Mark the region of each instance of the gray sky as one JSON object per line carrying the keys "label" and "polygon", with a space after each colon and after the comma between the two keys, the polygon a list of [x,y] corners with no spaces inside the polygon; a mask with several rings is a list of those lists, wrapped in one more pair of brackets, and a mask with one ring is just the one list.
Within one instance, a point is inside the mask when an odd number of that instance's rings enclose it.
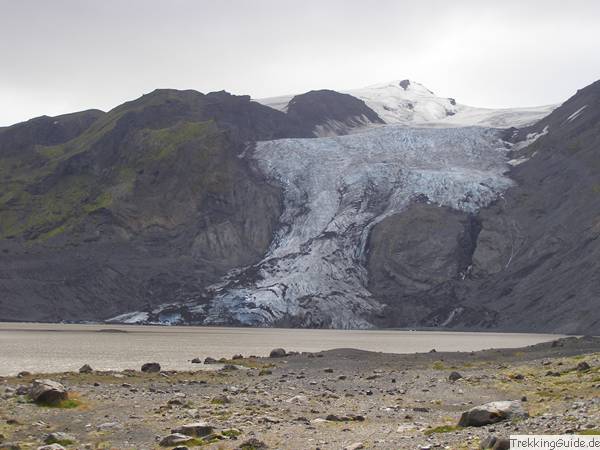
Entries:
{"label": "gray sky", "polygon": [[440,95],[455,97],[459,102],[477,106],[500,107],[537,105],[561,102],[582,87],[600,78],[600,0],[538,1],[455,0],[451,1],[349,0],[0,0],[0,127],[43,114],[53,115],[89,108],[108,109],[156,88],[190,88],[205,92],[222,89],[256,98],[302,92],[319,88],[348,89],[406,77],[422,83]]}

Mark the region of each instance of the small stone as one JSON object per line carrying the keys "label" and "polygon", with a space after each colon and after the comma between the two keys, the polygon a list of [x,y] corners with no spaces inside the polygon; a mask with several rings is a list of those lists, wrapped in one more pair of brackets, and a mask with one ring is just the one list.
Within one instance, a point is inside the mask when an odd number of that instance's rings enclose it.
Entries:
{"label": "small stone", "polygon": [[150,362],[152,363],[146,363],[142,365],[141,370],[142,372],[149,373],[156,373],[160,372],[161,368],[160,364],[155,362]]}
{"label": "small stone", "polygon": [[274,348],[270,353],[269,357],[271,358],[275,358],[284,357],[287,355],[286,351],[282,348]]}
{"label": "small stone", "polygon": [[225,395],[219,395],[212,398],[211,403],[216,404],[227,404],[231,403],[231,400]]}
{"label": "small stone", "polygon": [[172,446],[185,443],[188,442],[193,439],[189,436],[182,434],[175,433],[170,435],[166,436],[160,440],[159,445],[164,446]]}
{"label": "small stone", "polygon": [[358,450],[363,449],[365,448],[363,443],[361,442],[357,442],[344,447],[344,450]]}
{"label": "small stone", "polygon": [[83,366],[79,368],[79,373],[85,374],[94,372],[91,366],[87,364],[84,364]]}
{"label": "small stone", "polygon": [[198,422],[180,426],[172,429],[171,432],[174,434],[180,434],[188,436],[197,437],[201,437],[206,436],[214,432],[214,427],[205,422]]}
{"label": "small stone", "polygon": [[329,373],[333,373],[333,369],[331,368],[326,368],[325,367],[324,372]]}
{"label": "small stone", "polygon": [[191,361],[191,363],[195,364],[199,364],[203,362],[202,361],[200,358],[193,358]]}
{"label": "small stone", "polygon": [[97,426],[97,430],[100,431],[104,431],[112,429],[118,429],[122,428],[122,425],[118,422],[107,422],[101,424]]}
{"label": "small stone", "polygon": [[449,375],[448,377],[449,381],[450,381],[454,382],[464,377],[457,371],[452,371]]}
{"label": "small stone", "polygon": [[22,378],[33,375],[30,372],[26,371],[22,371],[17,374],[18,379],[19,378]]}
{"label": "small stone", "polygon": [[34,380],[30,388],[29,393],[31,399],[37,403],[44,403],[54,405],[58,404],[63,401],[68,399],[68,393],[63,385],[57,382],[47,379],[41,379],[39,380]]}

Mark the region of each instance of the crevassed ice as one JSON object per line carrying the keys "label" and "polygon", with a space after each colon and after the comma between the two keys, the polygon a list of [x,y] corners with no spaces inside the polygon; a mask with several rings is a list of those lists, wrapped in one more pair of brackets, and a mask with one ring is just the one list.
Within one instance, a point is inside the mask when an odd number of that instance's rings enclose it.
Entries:
{"label": "crevassed ice", "polygon": [[281,225],[264,259],[254,266],[233,272],[223,282],[213,287],[213,299],[206,312],[205,324],[240,322],[247,325],[276,325],[323,326],[341,328],[370,328],[369,318],[381,309],[366,288],[367,278],[364,261],[367,238],[372,227],[387,216],[400,212],[417,197],[434,204],[472,212],[494,200],[512,183],[504,174],[507,169],[506,149],[495,130],[476,127],[441,129],[417,129],[398,126],[385,126],[346,136],[311,139],[285,139],[258,143],[252,156],[261,171],[284,189],[284,211],[281,217]]}

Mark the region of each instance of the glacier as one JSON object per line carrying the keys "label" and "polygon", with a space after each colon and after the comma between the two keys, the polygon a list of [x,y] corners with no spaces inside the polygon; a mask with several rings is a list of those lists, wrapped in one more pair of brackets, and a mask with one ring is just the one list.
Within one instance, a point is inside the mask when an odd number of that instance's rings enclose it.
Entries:
{"label": "glacier", "polygon": [[402,211],[413,201],[424,201],[437,205],[473,212],[498,198],[512,182],[505,174],[508,169],[507,146],[500,138],[497,130],[478,127],[421,129],[398,126],[384,126],[345,136],[305,139],[285,139],[260,142],[246,155],[270,181],[282,187],[284,192],[284,211],[280,219],[280,226],[267,253],[261,261],[249,267],[234,270],[209,290],[210,303],[196,304],[190,303],[185,307],[204,324],[237,324],[251,326],[285,326],[351,328],[371,328],[370,318],[381,312],[381,306],[366,288],[365,250],[370,230],[379,220]]}
{"label": "glacier", "polygon": [[141,312],[128,313],[111,320],[117,322],[135,323],[142,316],[145,323],[192,323],[208,325],[281,326],[341,328],[371,328],[373,317],[382,313],[382,307],[367,289],[366,251],[369,234],[374,225],[388,216],[400,213],[413,202],[423,202],[473,213],[499,197],[513,183],[507,175],[509,144],[502,140],[500,130],[480,127],[446,128],[409,128],[399,125],[368,128],[359,133],[333,137],[273,140],[258,142],[241,156],[248,159],[272,183],[282,187],[284,207],[279,228],[262,260],[252,266],[234,269],[219,282],[210,287],[200,300],[191,299],[185,303],[163,305],[145,316]]}

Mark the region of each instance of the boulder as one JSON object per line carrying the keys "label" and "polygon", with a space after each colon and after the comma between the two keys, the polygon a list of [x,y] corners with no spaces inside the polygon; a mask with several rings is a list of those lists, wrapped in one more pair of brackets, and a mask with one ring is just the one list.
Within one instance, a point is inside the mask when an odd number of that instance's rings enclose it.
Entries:
{"label": "boulder", "polygon": [[464,427],[474,426],[477,427],[496,423],[505,420],[516,418],[527,418],[528,414],[523,408],[520,401],[496,401],[475,407],[463,413],[458,423],[459,426]]}
{"label": "boulder", "polygon": [[460,372],[454,371],[450,373],[448,378],[450,382],[451,381],[456,381],[464,377],[459,373]]}
{"label": "boulder", "polygon": [[29,394],[32,400],[37,403],[44,403],[52,405],[55,405],[63,401],[68,399],[68,392],[62,384],[48,379],[42,379],[38,380],[34,380],[29,390]]}
{"label": "boulder", "polygon": [[232,356],[232,360],[234,360],[243,359],[243,355],[239,354],[237,354]]}
{"label": "boulder", "polygon": [[208,357],[204,359],[204,364],[216,364],[218,362],[215,358],[209,357]]}
{"label": "boulder", "polygon": [[197,437],[201,437],[206,436],[210,434],[214,431],[214,427],[205,422],[198,422],[180,426],[172,429],[171,432],[174,434],[180,434],[188,436]]}
{"label": "boulder", "polygon": [[200,358],[193,358],[191,361],[191,363],[195,364],[199,364],[203,362],[202,361]]}
{"label": "boulder", "polygon": [[585,361],[580,361],[582,362],[579,362],[576,368],[577,370],[581,372],[589,370],[591,368],[589,364]]}
{"label": "boulder", "polygon": [[142,365],[141,370],[142,372],[149,373],[155,373],[160,372],[161,368],[160,364],[155,362],[150,362],[152,363],[146,363]]}
{"label": "boulder", "polygon": [[161,439],[159,443],[160,446],[174,446],[179,444],[183,444],[193,439],[192,437],[182,434],[177,433],[173,433]]}
{"label": "boulder", "polygon": [[90,365],[86,364],[85,364],[79,369],[79,373],[92,373],[93,371],[92,367]]}
{"label": "boulder", "polygon": [[269,357],[272,358],[284,357],[287,355],[286,351],[282,348],[274,348],[270,353]]}

